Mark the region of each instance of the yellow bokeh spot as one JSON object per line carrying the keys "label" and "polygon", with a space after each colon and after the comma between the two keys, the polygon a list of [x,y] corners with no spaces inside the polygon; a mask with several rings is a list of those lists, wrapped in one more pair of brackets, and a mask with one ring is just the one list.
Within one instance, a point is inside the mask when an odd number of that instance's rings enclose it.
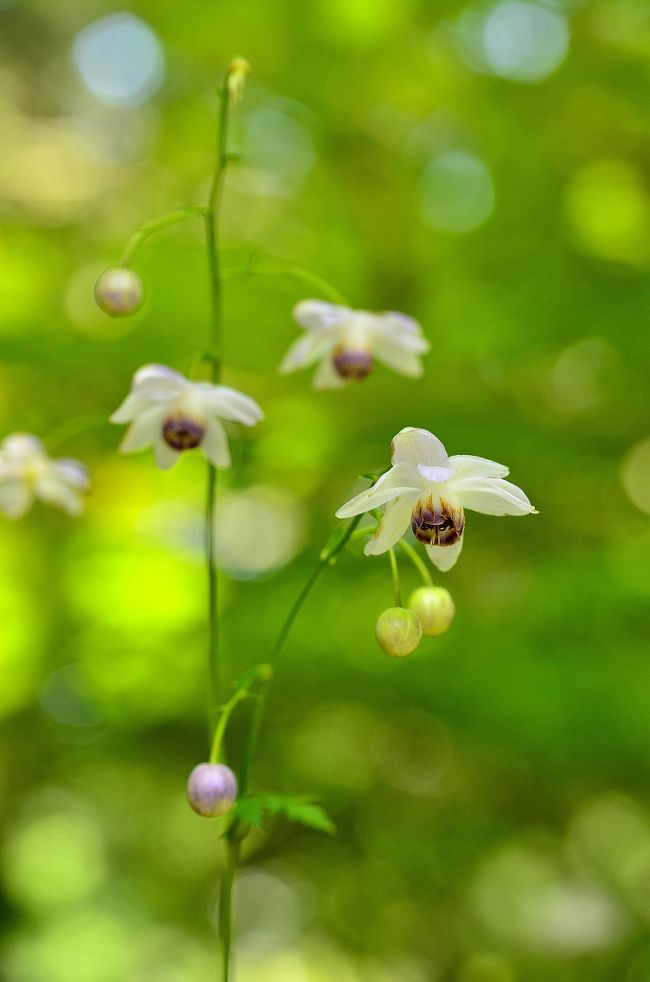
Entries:
{"label": "yellow bokeh spot", "polygon": [[635,169],[622,160],[609,159],[592,162],[577,174],[567,192],[567,211],[577,239],[584,249],[603,258],[640,265],[650,260],[650,202],[640,176]]}

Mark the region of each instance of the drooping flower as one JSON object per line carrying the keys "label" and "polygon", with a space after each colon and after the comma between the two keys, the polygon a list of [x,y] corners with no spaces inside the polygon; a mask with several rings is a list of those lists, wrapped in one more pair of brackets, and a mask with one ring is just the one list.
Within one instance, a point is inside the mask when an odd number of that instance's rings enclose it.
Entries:
{"label": "drooping flower", "polygon": [[413,378],[420,377],[424,371],[419,357],[430,349],[430,344],[423,335],[419,323],[405,314],[394,312],[371,313],[317,300],[305,300],[296,305],[293,312],[294,318],[307,332],[290,347],[280,367],[281,373],[288,373],[320,362],[313,383],[315,389],[338,388],[351,381],[363,379],[369,374],[376,359],[401,374]]}
{"label": "drooping flower", "polygon": [[465,455],[449,456],[440,440],[427,430],[408,427],[399,432],[392,442],[392,467],[370,488],[343,505],[336,513],[338,518],[348,518],[385,506],[385,510],[378,529],[365,546],[366,555],[378,555],[393,547],[410,527],[416,539],[424,544],[431,560],[441,571],[447,571],[455,564],[462,549],[465,525],[465,509],[496,516],[532,514],[536,511],[523,491],[505,479],[509,472],[506,466],[480,457]]}
{"label": "drooping flower", "polygon": [[199,447],[213,465],[220,468],[229,468],[231,460],[227,437],[222,421],[234,421],[250,427],[264,418],[261,409],[253,399],[230,387],[203,382],[191,382],[180,373],[164,365],[150,364],[142,367],[135,373],[130,393],[110,418],[112,423],[131,423],[120,446],[120,452],[131,453],[153,446],[156,462],[161,469],[170,469],[182,452]]}
{"label": "drooping flower", "polygon": [[0,510],[9,518],[18,519],[28,511],[36,499],[60,508],[71,515],[78,515],[83,509],[83,493],[89,489],[89,479],[87,469],[78,461],[67,458],[53,459],[48,456],[40,440],[31,434],[16,433],[7,437],[0,447]]}

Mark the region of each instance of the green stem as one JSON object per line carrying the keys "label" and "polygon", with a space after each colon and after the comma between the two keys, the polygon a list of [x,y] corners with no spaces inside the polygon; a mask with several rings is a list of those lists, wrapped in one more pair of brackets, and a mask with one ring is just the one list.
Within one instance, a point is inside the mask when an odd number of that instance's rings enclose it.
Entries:
{"label": "green stem", "polygon": [[286,640],[297,617],[316,583],[324,571],[335,562],[337,556],[351,538],[362,516],[361,515],[352,519],[344,533],[330,548],[326,547],[321,551],[317,565],[302,588],[287,617],[274,644],[269,657],[271,672],[268,679],[264,681],[262,690],[257,699],[252,718],[247,742],[244,751],[239,777],[240,795],[246,794],[251,765],[256,750],[271,682]]}
{"label": "green stem", "polygon": [[395,596],[395,606],[400,607],[402,606],[401,592],[399,571],[394,548],[389,548],[388,553],[393,581]]}
{"label": "green stem", "polygon": [[[211,378],[213,383],[220,382],[223,357],[222,344],[223,322],[219,246],[219,210],[222,196],[224,175],[230,159],[227,152],[229,96],[228,77],[231,69],[227,69],[220,93],[220,107],[216,149],[216,164],[212,179],[207,207],[204,211],[211,298],[211,319],[210,342],[212,352],[211,365]],[[221,701],[222,684],[219,651],[218,594],[218,575],[216,565],[215,521],[217,498],[217,470],[208,462],[206,494],[206,548],[208,591],[208,651],[210,682],[210,731],[215,723],[215,712]],[[226,841],[226,865],[220,885],[219,931],[222,956],[222,981],[227,982],[230,976],[230,962],[232,939],[232,895],[239,857],[239,845],[227,836]],[[212,754],[220,751],[227,721],[222,715],[213,738]]]}
{"label": "green stem", "polygon": [[226,853],[226,862],[224,871],[221,879],[218,922],[222,956],[221,977],[222,982],[228,982],[230,975],[232,939],[232,906],[233,888],[239,861],[239,843],[230,836],[226,836],[224,840]]}
{"label": "green stem", "polygon": [[349,306],[343,294],[326,280],[314,273],[303,268],[294,266],[281,269],[248,265],[228,269],[224,273],[228,278],[242,276],[282,277],[294,279],[312,286],[326,298],[337,305]]}
{"label": "green stem", "polygon": [[409,542],[400,539],[398,544],[409,558],[420,574],[424,583],[429,586],[433,586],[433,579],[429,570],[425,562]]}
{"label": "green stem", "polygon": [[243,688],[237,690],[228,702],[221,709],[218,722],[213,736],[212,747],[209,759],[211,763],[215,763],[219,761],[223,739],[231,714],[239,702],[248,697],[249,693],[247,689]]}
{"label": "green stem", "polygon": [[[205,221],[212,308],[210,338],[212,353],[212,382],[220,381],[222,360],[222,290],[218,246],[219,222],[219,209],[222,193],[224,174],[229,161],[227,150],[227,135],[229,100],[226,74],[221,94],[216,156],[216,164],[211,184],[207,208],[203,210]],[[206,548],[208,591],[208,617],[209,625],[208,652],[210,683],[210,731],[214,725],[216,708],[221,702],[222,681],[220,677],[218,615],[218,579],[215,550],[215,521],[217,498],[217,472],[213,464],[207,464],[206,513]]]}
{"label": "green stem", "polygon": [[94,431],[98,431],[107,428],[108,420],[104,414],[98,416],[74,417],[57,426],[44,440],[50,452],[54,451],[59,447],[66,444],[70,440]]}
{"label": "green stem", "polygon": [[172,226],[196,217],[203,217],[207,209],[189,206],[160,217],[140,226],[129,239],[120,260],[120,265],[125,266],[130,265],[137,251],[147,238],[160,231]]}

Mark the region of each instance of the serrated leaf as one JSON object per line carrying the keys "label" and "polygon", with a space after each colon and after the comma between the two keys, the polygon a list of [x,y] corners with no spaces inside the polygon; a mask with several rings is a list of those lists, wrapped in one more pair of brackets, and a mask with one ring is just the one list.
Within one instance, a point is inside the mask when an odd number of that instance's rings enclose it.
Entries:
{"label": "serrated leaf", "polygon": [[266,818],[282,815],[288,820],[316,830],[332,834],[336,832],[336,827],[323,808],[304,796],[291,796],[269,793],[246,796],[238,801],[235,807],[235,813],[239,819],[256,827],[261,827]]}

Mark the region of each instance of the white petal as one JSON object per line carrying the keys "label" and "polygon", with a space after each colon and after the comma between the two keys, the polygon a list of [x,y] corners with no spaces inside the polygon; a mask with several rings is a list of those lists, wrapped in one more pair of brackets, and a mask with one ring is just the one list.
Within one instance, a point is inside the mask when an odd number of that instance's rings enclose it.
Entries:
{"label": "white petal", "polygon": [[177,397],[188,384],[183,375],[164,365],[151,364],[144,366],[135,373],[130,393],[113,414],[109,418],[112,423],[122,423],[131,421],[141,411],[152,404],[171,400]]}
{"label": "white petal", "polygon": [[291,345],[279,367],[280,373],[285,374],[308,366],[327,354],[336,342],[330,331],[325,331],[317,333],[310,333],[301,337]]}
{"label": "white petal", "polygon": [[162,424],[166,411],[166,405],[155,404],[142,412],[136,417],[127,431],[119,447],[121,453],[130,453],[138,451],[147,447],[154,443],[161,433]]}
{"label": "white petal", "polygon": [[305,300],[297,304],[293,310],[293,317],[304,328],[311,331],[318,331],[339,326],[347,322],[353,313],[350,308],[333,304],[318,300]]}
{"label": "white petal", "polygon": [[423,487],[414,480],[414,468],[408,467],[394,467],[385,474],[370,488],[357,495],[338,509],[336,516],[340,518],[352,517],[374,509],[401,495],[408,495],[411,501],[417,500]]}
{"label": "white petal", "polygon": [[201,448],[207,458],[215,467],[222,468],[228,468],[231,464],[231,457],[229,449],[227,436],[224,428],[218,420],[214,419],[210,419],[207,424],[206,431],[201,444]]}
{"label": "white petal", "polygon": [[88,489],[90,482],[88,471],[86,467],[80,462],[71,458],[60,458],[52,463],[53,468],[57,478],[66,482],[74,487],[84,490]]}
{"label": "white petal", "polygon": [[514,516],[535,513],[535,509],[522,489],[511,483],[501,479],[479,478],[468,478],[453,482],[453,491],[458,500],[463,507],[484,514],[497,516],[514,515]]}
{"label": "white petal", "polygon": [[202,404],[223,419],[240,423],[250,426],[254,425],[263,419],[264,415],[258,404],[250,397],[232,388],[222,385],[214,385],[207,383],[194,383],[191,388],[199,391]]}
{"label": "white petal", "polygon": [[316,390],[321,391],[329,389],[338,389],[343,387],[349,383],[338,374],[329,355],[326,355],[323,359],[313,378],[312,387]]}
{"label": "white petal", "polygon": [[38,498],[44,502],[61,508],[70,515],[79,515],[83,509],[83,500],[78,490],[51,474],[38,481],[35,491]]}
{"label": "white petal", "polygon": [[157,401],[173,398],[187,384],[187,380],[182,374],[168,366],[160,364],[147,364],[136,371],[133,380],[133,387],[149,398]]}
{"label": "white petal", "polygon": [[424,370],[418,355],[405,351],[392,343],[377,339],[372,347],[377,359],[396,372],[406,377],[417,378],[423,376]]}
{"label": "white petal", "polygon": [[425,429],[410,427],[405,427],[393,439],[391,447],[393,464],[405,463],[418,464],[429,466],[447,466],[448,459],[446,451],[441,441],[431,433]]}
{"label": "white petal", "polygon": [[379,315],[390,327],[396,333],[418,337],[422,337],[422,329],[420,323],[415,319],[401,312],[393,311],[385,311]]}
{"label": "white petal", "polygon": [[157,466],[162,469],[166,470],[172,467],[180,455],[180,452],[169,446],[160,435],[154,443],[154,453]]}
{"label": "white petal", "polygon": [[378,529],[374,536],[367,543],[364,550],[366,555],[378,555],[384,553],[398,542],[410,526],[410,520],[414,502],[413,496],[409,495],[404,498],[400,497],[390,502],[386,508]]}
{"label": "white petal", "polygon": [[0,510],[8,517],[12,519],[17,519],[23,516],[32,504],[33,500],[33,494],[30,488],[21,480],[9,480],[0,483]]}
{"label": "white petal", "polygon": [[486,477],[502,478],[508,475],[509,469],[503,465],[488,459],[477,456],[469,455],[453,455],[449,457],[449,467],[453,470],[455,478]]}
{"label": "white petal", "polygon": [[429,341],[423,335],[419,324],[411,318],[395,313],[386,313],[374,316],[373,331],[376,340],[394,348],[415,354],[423,354],[429,351],[431,346]]}
{"label": "white petal", "polygon": [[11,461],[26,461],[45,456],[42,442],[36,437],[31,434],[23,433],[15,433],[6,437],[2,444],[2,450]]}
{"label": "white petal", "polygon": [[429,545],[425,547],[431,561],[440,571],[445,572],[452,568],[455,564],[459,556],[463,546],[464,538],[464,534],[457,542],[452,545],[447,546]]}

